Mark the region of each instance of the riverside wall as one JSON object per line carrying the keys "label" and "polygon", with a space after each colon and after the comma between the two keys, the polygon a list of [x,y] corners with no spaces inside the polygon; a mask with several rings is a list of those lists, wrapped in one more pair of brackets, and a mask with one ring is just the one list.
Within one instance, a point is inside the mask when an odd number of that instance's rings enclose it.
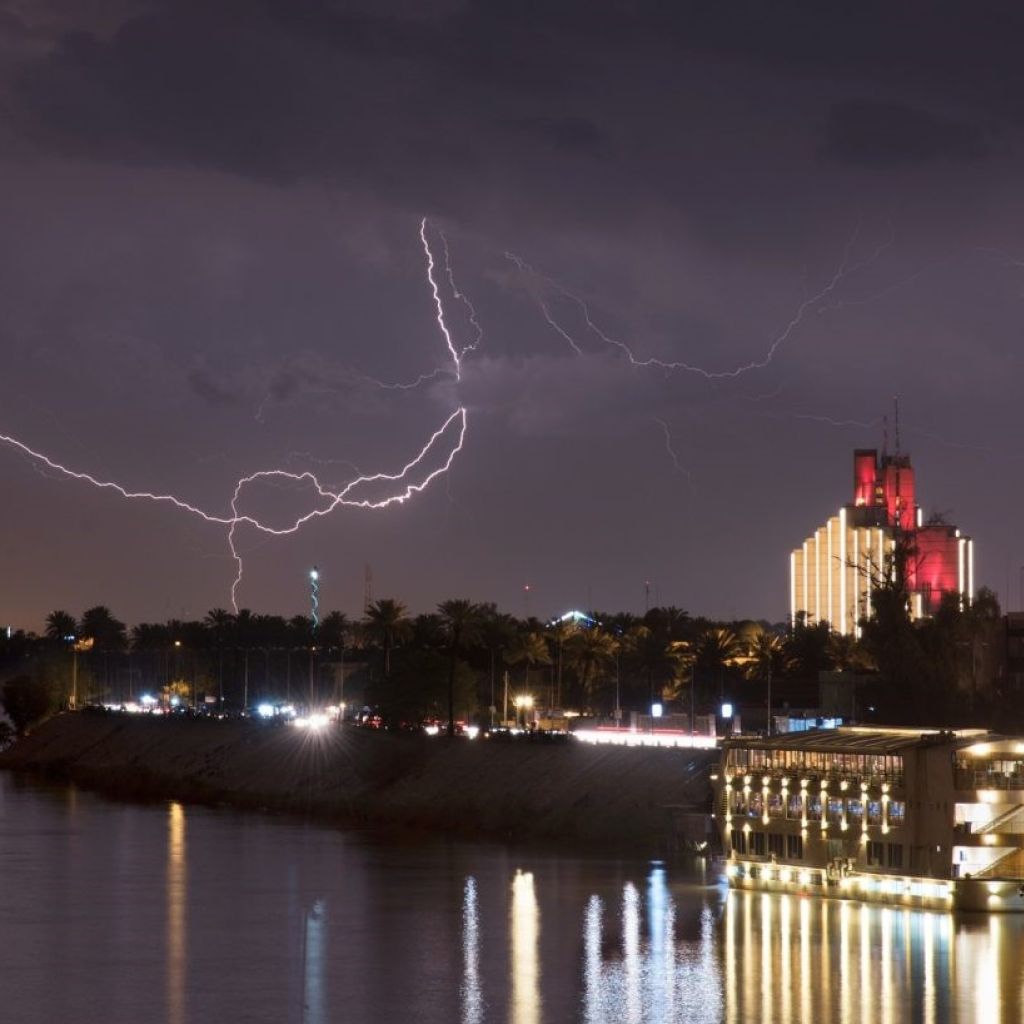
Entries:
{"label": "riverside wall", "polygon": [[523,841],[559,841],[582,847],[663,851],[678,847],[681,839],[703,839],[708,821],[711,766],[718,754],[708,751],[593,746],[565,738],[465,739],[392,734],[337,725],[315,732],[255,722],[66,712],[48,721],[0,755],[0,767],[69,781],[124,799],[170,799],[306,814],[330,821],[422,827]]}

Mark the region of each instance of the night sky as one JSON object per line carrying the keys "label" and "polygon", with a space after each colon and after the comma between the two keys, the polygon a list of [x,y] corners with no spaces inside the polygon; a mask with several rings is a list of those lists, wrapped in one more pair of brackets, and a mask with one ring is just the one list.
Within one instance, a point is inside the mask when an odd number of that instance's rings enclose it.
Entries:
{"label": "night sky", "polygon": [[[1016,609],[1024,564],[1021,382],[1024,314],[1023,6],[864,2],[828,12],[812,3],[645,4],[283,0],[6,0],[0,4],[0,428],[69,467],[134,489],[168,492],[224,516],[237,478],[265,467],[315,471],[329,483],[400,468],[457,406],[467,407],[469,431],[449,474],[407,504],[380,512],[341,509],[285,539],[238,528],[246,565],[239,605],[289,615],[307,610],[306,570],[323,570],[322,605],[358,614],[369,562],[376,597],[397,597],[418,612],[452,596],[495,601],[508,612],[544,617],[574,606],[643,611],[645,598],[714,617],[786,617],[789,551],[850,497],[853,447],[882,447],[884,417],[899,394],[901,447],[912,455],[925,514],[941,510],[976,539],[977,577]],[[223,527],[62,478],[7,446],[0,447],[0,621],[38,630],[47,611],[105,603],[127,621],[196,616],[229,603],[234,570]],[[484,335],[456,381],[437,323],[419,234],[422,217],[436,259],[446,235],[457,289],[471,301]],[[277,523],[311,508],[308,488],[254,489],[247,509]],[[437,274],[458,347],[475,340],[469,311]],[[382,389],[378,383],[409,382],[440,371],[416,389]]]}

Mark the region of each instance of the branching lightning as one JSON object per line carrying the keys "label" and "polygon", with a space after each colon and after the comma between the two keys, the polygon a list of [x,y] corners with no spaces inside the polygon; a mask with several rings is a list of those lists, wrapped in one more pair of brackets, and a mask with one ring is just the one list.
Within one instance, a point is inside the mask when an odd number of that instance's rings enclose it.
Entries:
{"label": "branching lightning", "polygon": [[[244,571],[243,560],[236,543],[238,529],[246,525],[268,536],[281,537],[295,534],[309,522],[326,516],[342,507],[378,510],[404,503],[427,488],[438,477],[447,474],[465,442],[468,424],[467,408],[459,405],[430,436],[417,453],[396,473],[381,472],[357,475],[339,487],[328,487],[311,471],[296,472],[279,468],[258,470],[239,478],[234,485],[230,503],[230,514],[210,512],[176,495],[132,489],[112,480],[101,479],[89,473],[72,468],[11,435],[0,434],[0,442],[28,457],[36,468],[49,469],[66,478],[89,484],[101,490],[110,490],[127,500],[167,504],[211,524],[227,527],[228,545],[236,566],[236,574],[231,589],[232,606],[238,610],[237,598]],[[245,491],[255,484],[268,482],[310,486],[316,494],[314,507],[282,526],[273,526],[256,515],[242,510],[240,506]],[[427,278],[437,311],[437,322],[450,353],[457,381],[461,375],[461,356],[453,343],[445,321],[444,306],[434,275],[435,263],[426,232],[427,222],[424,218],[419,229],[427,264]],[[419,378],[419,384],[442,373],[440,369]],[[446,270],[454,290],[454,278],[446,257]],[[445,453],[435,465],[431,458],[439,452]],[[456,290],[456,294],[472,309],[470,302]]]}
{"label": "branching lightning", "polygon": [[459,289],[453,272],[447,238],[443,231],[438,228],[438,233],[441,239],[443,247],[445,271],[453,297],[464,305],[467,312],[467,318],[474,331],[474,340],[470,343],[463,346],[459,358],[464,358],[467,354],[477,350],[483,339],[483,330],[477,318],[477,312],[471,300]]}
{"label": "branching lightning", "polygon": [[859,226],[847,244],[840,264],[826,284],[814,294],[802,301],[784,328],[773,338],[763,357],[727,370],[711,370],[683,361],[667,361],[654,357],[640,358],[629,344],[609,335],[594,322],[587,302],[556,280],[537,271],[516,254],[506,251],[505,257],[515,264],[522,274],[537,283],[530,290],[546,321],[580,355],[584,354],[581,346],[555,318],[538,285],[561,296],[577,307],[587,331],[608,345],[623,352],[632,367],[657,369],[669,372],[681,371],[696,374],[708,380],[737,378],[751,371],[766,368],[773,360],[777,351],[792,335],[803,322],[810,311],[825,308],[834,303],[833,295],[843,282],[875,261],[893,242],[892,234],[865,259],[851,265],[850,259],[860,233]]}

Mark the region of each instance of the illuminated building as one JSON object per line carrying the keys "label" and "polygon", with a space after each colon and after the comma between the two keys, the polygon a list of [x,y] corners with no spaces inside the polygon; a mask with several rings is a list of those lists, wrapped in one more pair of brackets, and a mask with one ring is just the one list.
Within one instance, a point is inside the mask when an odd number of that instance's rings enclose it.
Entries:
{"label": "illuminated building", "polygon": [[714,777],[717,820],[727,861],[726,873],[733,888],[855,899],[919,908],[1024,912],[1024,738],[996,736],[977,729],[947,730],[842,727],[767,738],[747,737],[724,741],[719,772]]}
{"label": "illuminated building", "polygon": [[881,455],[875,449],[859,449],[854,452],[854,498],[790,554],[790,616],[794,623],[802,614],[808,623],[828,622],[837,633],[859,635],[859,622],[871,614],[872,590],[884,572],[893,572],[893,555],[898,542],[906,546],[906,569],[911,618],[917,619],[933,614],[946,593],[955,593],[969,600],[973,594],[973,542],[955,527],[942,522],[923,523],[921,510],[915,501],[915,475],[908,455]]}

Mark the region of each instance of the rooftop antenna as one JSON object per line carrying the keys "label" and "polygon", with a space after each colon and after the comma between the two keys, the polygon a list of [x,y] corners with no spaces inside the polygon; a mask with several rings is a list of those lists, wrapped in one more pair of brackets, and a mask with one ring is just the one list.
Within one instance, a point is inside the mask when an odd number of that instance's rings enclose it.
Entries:
{"label": "rooftop antenna", "polygon": [[899,425],[899,395],[893,396],[894,414],[894,453],[898,458],[901,453],[901,447]]}
{"label": "rooftop antenna", "polygon": [[883,438],[882,455],[884,459],[888,454],[888,439],[889,435],[888,426],[888,416],[884,414],[882,418]]}

